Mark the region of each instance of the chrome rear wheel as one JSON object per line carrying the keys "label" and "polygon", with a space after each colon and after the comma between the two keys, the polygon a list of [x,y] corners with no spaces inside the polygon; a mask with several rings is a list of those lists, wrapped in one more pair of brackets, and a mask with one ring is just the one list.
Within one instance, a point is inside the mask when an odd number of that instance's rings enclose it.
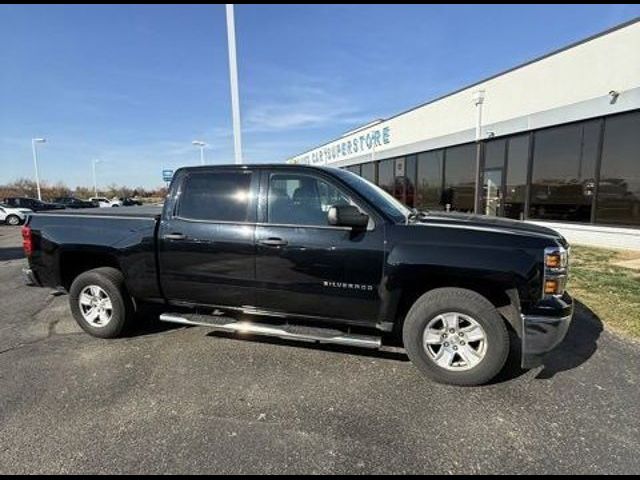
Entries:
{"label": "chrome rear wheel", "polygon": [[80,311],[85,321],[91,326],[95,328],[104,328],[109,324],[113,316],[113,307],[111,299],[105,290],[96,285],[87,285],[80,293],[78,300]]}
{"label": "chrome rear wheel", "polygon": [[121,336],[127,326],[132,324],[135,308],[132,299],[127,291],[122,272],[112,267],[100,267],[82,273],[73,280],[69,293],[70,306],[74,317],[79,326],[88,333],[99,338],[115,338]]}

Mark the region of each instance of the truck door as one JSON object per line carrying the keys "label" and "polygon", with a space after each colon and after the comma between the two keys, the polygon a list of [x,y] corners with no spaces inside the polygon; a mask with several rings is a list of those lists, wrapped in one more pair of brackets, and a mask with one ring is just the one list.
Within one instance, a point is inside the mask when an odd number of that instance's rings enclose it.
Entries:
{"label": "truck door", "polygon": [[255,245],[256,195],[258,184],[258,175],[247,168],[235,168],[190,170],[179,182],[175,203],[169,212],[165,212],[158,231],[160,280],[164,295],[172,301],[219,306],[239,307],[254,305],[255,259]]}
{"label": "truck door", "polygon": [[329,176],[283,169],[264,172],[261,191],[263,200],[260,210],[261,219],[256,232],[256,278],[259,287],[256,300],[258,307],[270,311],[291,313],[315,317],[350,320],[375,323],[380,307],[379,289],[383,270],[384,244],[384,230],[382,222],[374,226],[373,220],[368,231],[355,232],[349,228],[329,226],[327,216],[330,206],[345,204],[356,204]]}

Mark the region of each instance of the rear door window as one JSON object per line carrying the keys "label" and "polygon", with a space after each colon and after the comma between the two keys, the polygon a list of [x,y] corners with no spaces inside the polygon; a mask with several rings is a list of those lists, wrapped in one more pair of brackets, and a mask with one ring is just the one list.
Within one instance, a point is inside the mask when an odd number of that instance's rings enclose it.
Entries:
{"label": "rear door window", "polygon": [[180,201],[178,207],[178,216],[185,219],[206,221],[245,222],[250,221],[253,216],[251,212],[252,206],[251,183],[252,173],[244,171],[217,171],[215,172],[200,172],[188,174],[182,186]]}

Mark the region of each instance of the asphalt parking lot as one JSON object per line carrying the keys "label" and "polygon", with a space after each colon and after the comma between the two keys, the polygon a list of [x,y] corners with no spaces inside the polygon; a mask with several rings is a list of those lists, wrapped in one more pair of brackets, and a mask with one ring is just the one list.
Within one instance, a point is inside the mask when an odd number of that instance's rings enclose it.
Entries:
{"label": "asphalt parking lot", "polygon": [[0,473],[584,473],[640,473],[640,347],[604,330],[601,322],[582,306],[565,343],[550,356],[544,368],[526,372],[510,368],[493,385],[467,389],[437,385],[424,380],[404,356],[264,340],[250,341],[212,334],[205,327],[173,328],[155,324],[150,311],[129,338],[106,341],[83,334],[72,320],[65,296],[55,296],[48,290],[23,286],[19,273],[23,265],[19,228],[0,226]]}

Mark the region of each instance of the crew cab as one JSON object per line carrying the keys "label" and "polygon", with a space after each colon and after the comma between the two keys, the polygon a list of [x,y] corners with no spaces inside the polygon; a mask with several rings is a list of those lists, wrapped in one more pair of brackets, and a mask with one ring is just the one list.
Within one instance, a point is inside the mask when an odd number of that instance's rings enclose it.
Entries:
{"label": "crew cab", "polygon": [[348,171],[331,168],[291,165],[189,167],[176,171],[164,206],[34,214],[23,228],[24,247],[30,267],[24,271],[29,283],[68,291],[72,315],[85,331],[100,338],[119,337],[134,320],[135,308],[145,301],[162,305],[161,321],[204,326],[220,331],[368,348],[403,348],[420,371],[436,381],[460,385],[475,385],[488,382],[504,367],[510,348],[510,337],[520,339],[523,368],[535,367],[565,336],[573,314],[573,301],[565,291],[569,245],[556,231],[520,222],[471,215],[421,212],[409,209],[378,187]]}

